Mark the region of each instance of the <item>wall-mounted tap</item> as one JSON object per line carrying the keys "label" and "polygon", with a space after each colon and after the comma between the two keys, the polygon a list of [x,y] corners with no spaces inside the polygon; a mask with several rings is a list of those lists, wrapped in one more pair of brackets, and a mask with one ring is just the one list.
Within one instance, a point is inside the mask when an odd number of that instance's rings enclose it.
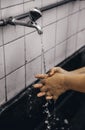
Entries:
{"label": "wall-mounted tap", "polygon": [[9,24],[15,25],[19,25],[23,26],[30,27],[37,29],[38,34],[42,34],[42,30],[40,26],[36,23],[36,20],[40,18],[42,15],[41,11],[39,9],[35,8],[29,11],[29,16],[27,20],[19,20],[18,18],[14,17],[10,17]]}

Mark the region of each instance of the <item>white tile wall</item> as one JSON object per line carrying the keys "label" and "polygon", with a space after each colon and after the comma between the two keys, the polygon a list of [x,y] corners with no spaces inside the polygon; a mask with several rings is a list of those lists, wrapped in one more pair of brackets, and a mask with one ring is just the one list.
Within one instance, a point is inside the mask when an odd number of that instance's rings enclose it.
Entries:
{"label": "white tile wall", "polygon": [[42,5],[44,6],[48,6],[46,5],[52,4],[56,2],[58,2],[58,0],[49,0],[45,1],[47,0],[42,0]]}
{"label": "white tile wall", "polygon": [[56,44],[60,44],[59,43],[64,41],[67,37],[67,33],[68,21],[67,22],[68,18],[65,18],[57,22],[57,26],[56,35]]}
{"label": "white tile wall", "polygon": [[[43,13],[43,26],[45,26],[51,23],[52,23],[57,20],[57,15],[56,8],[53,9],[48,11],[47,11]],[[53,0],[45,1],[47,0],[42,0],[42,5],[45,6],[52,4],[56,2],[57,2],[57,0]]]}
{"label": "white tile wall", "polygon": [[85,45],[85,30],[80,32],[77,34],[77,49],[78,49],[84,45]]}
{"label": "white tile wall", "polygon": [[[43,34],[42,36],[38,35],[37,31],[34,29],[25,27],[8,25],[2,28],[0,26],[0,104],[3,104],[5,101],[5,96],[7,95],[7,99],[9,100],[17,94],[23,89],[35,81],[34,75],[41,72],[45,73],[45,69],[47,71],[59,63],[67,57],[74,53],[75,51],[84,45],[85,45],[85,14],[85,8],[84,1],[76,1],[71,3],[69,3],[65,5],[43,12],[43,16],[37,22],[43,29]],[[62,0],[1,0],[0,17],[5,18],[11,16],[15,16],[22,13],[27,12],[31,9],[35,7],[40,7],[48,5]],[[44,50],[44,54],[42,56],[42,46]],[[5,88],[6,90],[7,88],[7,93],[6,92]],[[6,81],[6,85],[5,87],[5,83]]]}
{"label": "white tile wall", "polygon": [[81,1],[80,2],[80,9],[81,9],[85,8],[85,0]]}
{"label": "white tile wall", "polygon": [[85,16],[84,18],[85,13],[85,9],[83,10],[82,10],[78,13],[80,13],[79,16],[79,29],[78,27],[79,31],[83,29],[85,29],[85,21],[84,23],[85,19]]}
{"label": "white tile wall", "polygon": [[1,8],[4,8],[9,6],[16,5],[24,2],[22,1],[24,0],[11,0],[5,1],[7,0],[1,0]]}
{"label": "white tile wall", "polygon": [[7,74],[15,70],[21,66],[25,64],[24,55],[24,38],[21,38],[9,44],[5,45],[5,53],[6,67],[6,74]]}
{"label": "white tile wall", "polygon": [[[13,40],[15,40],[15,39],[20,37],[24,35],[24,27],[19,26],[15,26],[9,25],[3,28],[4,45],[5,44]],[[23,12],[23,4],[19,5],[13,7],[7,8],[2,10],[2,18],[4,18],[17,15],[20,14],[24,13]]]}
{"label": "white tile wall", "polygon": [[76,48],[76,41],[77,37],[78,36],[74,35],[67,40],[67,44],[66,55],[67,57],[71,55],[75,52]]}
{"label": "white tile wall", "polygon": [[33,0],[24,0],[24,2],[28,2]]}
{"label": "white tile wall", "polygon": [[55,59],[55,65],[56,65],[64,60],[66,55],[66,41],[56,46]]}
{"label": "white tile wall", "polygon": [[78,11],[79,11],[80,1],[75,1],[77,2],[71,2],[69,5],[69,14],[72,14]]}
{"label": "white tile wall", "polygon": [[7,91],[7,98],[8,100],[15,96],[15,95],[21,91],[25,88],[25,67],[23,67],[19,69],[14,72],[6,77],[6,81]]}
{"label": "white tile wall", "polygon": [[[2,28],[0,28],[0,46],[3,44],[2,39]],[[0,20],[1,18],[1,10],[0,12]]]}
{"label": "white tile wall", "polygon": [[0,28],[0,46],[4,45],[3,44],[2,37],[2,28]]}
{"label": "white tile wall", "polygon": [[50,70],[48,69],[52,69],[50,68],[54,67],[54,58],[55,54],[54,56],[55,52],[55,48],[52,49],[45,53],[45,60],[46,72]]}
{"label": "white tile wall", "polygon": [[41,68],[42,64],[41,61],[41,57],[38,57],[38,58],[34,60],[26,65],[26,86],[31,85],[29,84],[34,83],[32,82],[36,80],[35,75],[39,73],[41,73]]}
{"label": "white tile wall", "polygon": [[5,104],[5,79],[1,79],[0,82],[0,104],[1,106],[4,102]]}
{"label": "white tile wall", "polygon": [[79,14],[80,13],[76,13],[72,15],[71,15],[68,17],[69,19],[68,34],[68,37],[76,33],[78,29],[78,24],[79,16],[78,18]]}
{"label": "white tile wall", "polygon": [[1,79],[4,75],[4,58],[3,53],[4,55],[3,51],[3,47],[0,47],[0,77]]}
{"label": "white tile wall", "polygon": [[33,32],[35,33],[32,33],[28,35],[27,35],[25,39],[26,39],[26,58],[27,62],[28,62],[33,59],[40,55],[41,53],[41,39],[40,35],[37,34],[37,32]]}
{"label": "white tile wall", "polygon": [[54,22],[57,20],[57,14],[56,9],[52,9],[52,10],[47,11],[43,13],[43,26],[45,26]]}
{"label": "white tile wall", "polygon": [[57,8],[57,20],[61,19],[69,15],[68,14],[69,12],[68,11],[69,7],[68,9],[69,5],[70,4],[66,4],[66,5],[61,6]]}
{"label": "white tile wall", "polygon": [[55,32],[56,24],[54,24],[56,23],[52,24],[48,26],[46,26],[43,30],[43,41],[44,49],[45,51],[55,46]]}

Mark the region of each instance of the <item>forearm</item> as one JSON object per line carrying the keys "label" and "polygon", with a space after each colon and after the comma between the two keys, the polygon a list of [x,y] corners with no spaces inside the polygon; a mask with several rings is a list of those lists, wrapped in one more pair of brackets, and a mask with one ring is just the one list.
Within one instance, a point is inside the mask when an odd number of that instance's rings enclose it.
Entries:
{"label": "forearm", "polygon": [[73,90],[81,92],[85,92],[85,74],[71,74],[73,75],[70,74],[68,75],[66,75],[65,78],[65,84],[68,88],[69,90]]}
{"label": "forearm", "polygon": [[77,74],[81,74],[85,73],[85,67],[83,67],[81,68],[76,70],[70,71]]}

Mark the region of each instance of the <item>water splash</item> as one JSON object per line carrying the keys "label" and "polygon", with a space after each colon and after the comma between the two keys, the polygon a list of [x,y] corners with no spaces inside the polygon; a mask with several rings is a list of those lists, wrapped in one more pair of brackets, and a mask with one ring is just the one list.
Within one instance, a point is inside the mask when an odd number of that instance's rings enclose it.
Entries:
{"label": "water splash", "polygon": [[44,122],[46,126],[46,130],[51,130],[50,119],[51,115],[50,111],[48,107],[50,102],[49,101],[47,102],[43,105],[44,110],[43,114],[44,112],[46,114],[46,118]]}
{"label": "water splash", "polygon": [[30,119],[32,117],[31,112],[33,105],[33,99],[32,92],[33,90],[30,86],[28,89],[27,97],[28,95],[27,104],[27,114],[29,117]]}

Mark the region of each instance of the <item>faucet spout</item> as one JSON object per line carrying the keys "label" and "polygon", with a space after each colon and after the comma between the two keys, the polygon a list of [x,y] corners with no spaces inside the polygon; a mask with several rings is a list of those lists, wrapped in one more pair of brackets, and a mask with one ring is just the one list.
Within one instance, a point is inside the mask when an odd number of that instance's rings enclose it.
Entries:
{"label": "faucet spout", "polygon": [[19,20],[15,18],[11,17],[9,21],[9,24],[15,25],[19,25],[29,27],[35,28],[37,30],[38,34],[42,34],[43,33],[41,28],[36,22],[36,20],[40,18],[42,16],[41,11],[35,8],[36,9],[30,10],[29,14],[28,21],[24,20]]}
{"label": "faucet spout", "polygon": [[31,21],[29,22],[28,23],[28,27],[31,27],[36,29],[38,33],[38,34],[42,34],[43,32],[40,26],[41,25],[39,25],[35,22]]}

